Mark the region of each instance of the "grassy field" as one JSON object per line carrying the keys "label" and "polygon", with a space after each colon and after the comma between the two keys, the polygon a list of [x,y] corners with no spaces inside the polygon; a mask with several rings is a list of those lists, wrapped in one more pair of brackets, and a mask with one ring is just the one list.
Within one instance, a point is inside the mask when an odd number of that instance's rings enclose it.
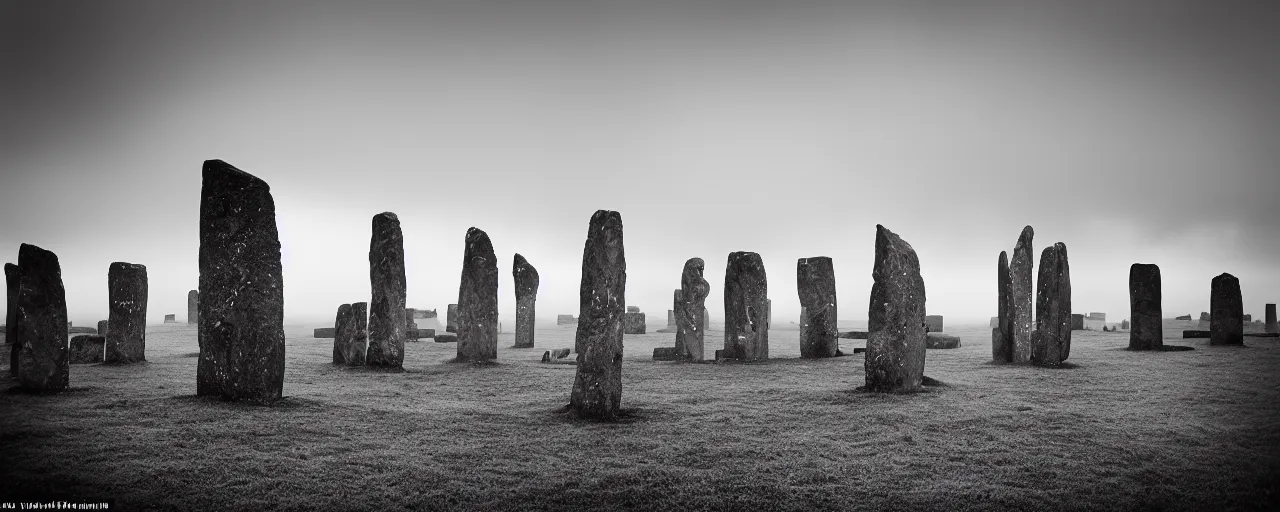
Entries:
{"label": "grassy field", "polygon": [[[861,354],[825,360],[798,360],[797,331],[771,331],[771,361],[759,364],[687,364],[650,361],[653,347],[673,345],[674,333],[626,336],[623,403],[628,416],[618,423],[581,422],[565,412],[575,367],[538,363],[543,350],[573,346],[573,327],[539,329],[536,349],[511,349],[512,333],[500,334],[498,363],[478,365],[452,363],[454,344],[409,343],[403,374],[330,365],[332,340],[310,338],[312,326],[288,327],[286,399],[269,408],[194,398],[197,344],[194,327],[173,324],[148,327],[147,363],[132,366],[72,365],[70,391],[41,397],[12,390],[0,394],[0,463],[4,501],[32,497],[114,499],[121,508],[274,510],[441,509],[868,509],[872,510],[1061,509],[1270,509],[1280,498],[1280,341],[1246,337],[1247,348],[1209,347],[1206,340],[1180,340],[1181,330],[1195,323],[1166,321],[1166,343],[1195,346],[1191,352],[1137,353],[1125,351],[1128,333],[1075,332],[1068,369],[992,365],[987,327],[952,328],[965,345],[957,350],[929,350],[925,373],[948,384],[910,397],[854,393],[864,378]],[[715,325],[707,340],[708,354],[723,343]],[[845,352],[863,342],[841,339]],[[5,371],[4,389],[16,386]]]}

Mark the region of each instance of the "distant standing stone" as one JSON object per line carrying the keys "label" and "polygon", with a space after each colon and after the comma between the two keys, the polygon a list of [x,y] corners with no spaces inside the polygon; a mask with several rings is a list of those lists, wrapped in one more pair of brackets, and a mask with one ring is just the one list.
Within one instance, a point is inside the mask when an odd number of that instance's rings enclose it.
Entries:
{"label": "distant standing stone", "polygon": [[450,304],[447,306],[446,327],[446,332],[457,333],[458,311],[458,304]]}
{"label": "distant standing stone", "polygon": [[624,334],[646,334],[646,320],[644,312],[633,312],[629,311],[624,314]]}
{"label": "distant standing stone", "polygon": [[465,245],[457,307],[457,361],[479,362],[497,359],[498,273],[496,257],[489,236],[482,230],[471,226],[465,236]]}
{"label": "distant standing stone", "polygon": [[104,361],[104,349],[106,342],[106,337],[99,335],[79,335],[71,338],[70,343],[70,348],[68,354],[70,364],[87,364],[100,363]]}
{"label": "distant standing stone", "polygon": [[926,338],[926,349],[949,349],[960,348],[961,342],[959,337],[942,333],[928,332]]}
{"label": "distant standing stone", "polygon": [[20,275],[15,315],[16,335],[11,341],[18,349],[17,377],[21,386],[31,391],[44,392],[61,391],[69,385],[68,325],[65,293],[58,257],[52,252],[25,243],[20,245],[18,266]]}
{"label": "distant standing stone", "polygon": [[1037,303],[1036,313],[1037,327],[1033,334],[1032,363],[1056,367],[1069,357],[1071,329],[1071,286],[1067,250],[1065,244],[1059,242],[1050,247],[1046,247],[1042,253],[1038,278]]}
{"label": "distant standing stone", "polygon": [[622,221],[619,212],[599,210],[591,218],[583,254],[580,293],[580,311],[575,340],[575,351],[578,355],[576,373],[571,395],[571,407],[580,417],[608,419],[616,418],[620,409],[622,391],[623,319],[625,309],[626,267]]}
{"label": "distant standing stone", "polygon": [[336,339],[336,333],[337,329],[334,327],[323,327],[313,329],[313,337],[319,339]]}
{"label": "distant standing stone", "polygon": [[800,328],[799,340],[801,357],[808,358],[835,357],[838,350],[837,311],[836,288],[833,263],[830,257],[812,257],[797,259],[797,290],[802,310],[802,324]]}
{"label": "distant standing stone", "polygon": [[1085,316],[1082,314],[1071,314],[1071,330],[1085,330]]}
{"label": "distant standing stone", "polygon": [[176,314],[165,314],[163,323],[177,323],[176,318]]}
{"label": "distant standing stone", "polygon": [[944,317],[941,315],[926,315],[925,318],[926,327],[929,332],[939,333],[944,332]]}
{"label": "distant standing stone", "polygon": [[[342,335],[350,329],[349,325],[352,324],[351,304],[341,304],[338,308],[335,317],[335,322],[333,330],[332,328],[334,343],[333,342],[332,360],[333,364],[347,364],[346,353],[346,345],[347,341]],[[321,338],[321,329],[315,329],[315,338]]]}
{"label": "distant standing stone", "polygon": [[865,372],[866,390],[880,392],[915,392],[921,389],[925,362],[926,334],[924,319],[926,302],[925,285],[920,274],[919,260],[911,245],[881,225],[877,225],[872,291],[870,295],[867,348],[865,360]]}
{"label": "distant standing stone", "polygon": [[1130,268],[1129,285],[1132,323],[1130,327],[1129,350],[1161,350],[1163,346],[1162,300],[1161,277],[1159,267],[1154,264],[1133,263]]}
{"label": "distant standing stone", "polygon": [[513,275],[515,286],[516,308],[516,327],[514,344],[515,348],[531,348],[535,346],[535,323],[536,297],[540,282],[538,271],[521,254],[515,253],[513,267]]}
{"label": "distant standing stone", "polygon": [[767,275],[760,255],[753,252],[733,252],[728,255],[724,285],[725,327],[724,349],[720,352],[725,359],[758,360],[768,360],[769,305],[767,295]]}
{"label": "distant standing stone", "polygon": [[577,321],[573,315],[557,315],[557,325],[573,325],[577,323]]}
{"label": "distant standing stone", "polygon": [[457,334],[448,332],[437,332],[433,338],[436,343],[449,343],[457,341]]}
{"label": "distant standing stone", "polygon": [[188,297],[187,301],[188,305],[188,313],[187,320],[189,325],[194,325],[198,324],[198,314],[199,294],[198,290],[190,290],[188,293]]}
{"label": "distant standing stone", "polygon": [[5,340],[10,346],[10,374],[16,377],[20,350],[20,345],[17,341],[17,320],[16,315],[20,273],[18,265],[11,263],[5,263],[4,267],[6,282],[6,309]]}
{"label": "distant standing stone", "polygon": [[275,204],[267,183],[220,160],[209,160],[204,163],[200,215],[198,336],[201,353],[197,369],[197,396],[218,396],[227,400],[247,400],[263,403],[281,398],[284,378],[285,339],[283,327],[283,286],[280,247],[275,216]]}
{"label": "distant standing stone", "polygon": [[998,296],[998,316],[996,320],[996,326],[992,332],[992,341],[993,361],[1000,363],[1009,363],[1013,361],[1014,336],[1012,308],[1012,288],[1011,271],[1008,261],[1006,252],[1001,251],[998,259],[997,274]]}
{"label": "distant standing stone", "polygon": [[369,254],[371,297],[369,304],[368,345],[365,362],[368,366],[398,369],[403,369],[404,345],[406,338],[406,284],[402,230],[396,213],[384,212],[372,217],[372,234]]}
{"label": "distant standing stone", "polygon": [[681,277],[681,288],[674,293],[677,330],[677,356],[695,361],[703,361],[705,357],[705,328],[706,316],[705,300],[710,291],[710,286],[704,277],[705,263],[703,259],[695,257],[687,260],[684,265]]}
{"label": "distant standing stone", "polygon": [[109,312],[108,329],[109,333],[106,337],[106,347],[105,362],[115,364],[129,364],[145,361],[145,324],[148,300],[148,282],[146,266],[122,262],[113,262],[109,267],[108,277],[109,291]]}
{"label": "distant standing stone", "polygon": [[641,309],[637,306],[627,306],[626,308],[626,312],[631,313],[639,313]]}
{"label": "distant standing stone", "polygon": [[1018,363],[1028,363],[1031,359],[1032,348],[1031,335],[1033,328],[1033,317],[1032,300],[1035,290],[1032,279],[1034,262],[1033,243],[1034,229],[1027,225],[1022,232],[1016,244],[1010,265],[1011,288],[1009,309],[1012,317],[1013,362]]}
{"label": "distant standing stone", "polygon": [[1265,332],[1272,333],[1280,332],[1280,326],[1277,322],[1276,304],[1272,303],[1265,304],[1265,326],[1264,328]]}
{"label": "distant standing stone", "polygon": [[1231,274],[1224,273],[1212,279],[1211,288],[1211,306],[1210,345],[1243,345],[1243,308],[1239,280]]}
{"label": "distant standing stone", "polygon": [[1243,322],[1251,322],[1252,318],[1251,314],[1244,314],[1243,317]]}
{"label": "distant standing stone", "polygon": [[105,337],[108,333],[109,320],[102,320],[97,323],[97,334]]}

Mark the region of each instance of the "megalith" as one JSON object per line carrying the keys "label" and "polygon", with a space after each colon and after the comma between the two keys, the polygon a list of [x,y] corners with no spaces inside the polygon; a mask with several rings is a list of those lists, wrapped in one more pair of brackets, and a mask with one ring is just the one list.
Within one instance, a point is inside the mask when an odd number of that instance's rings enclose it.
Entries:
{"label": "megalith", "polygon": [[198,334],[200,353],[197,369],[197,395],[266,403],[281,398],[284,378],[285,338],[283,328],[283,287],[281,259],[274,201],[267,183],[220,160],[204,162],[201,195],[200,220]]}
{"label": "megalith", "polygon": [[1264,326],[1265,332],[1272,333],[1280,332],[1280,328],[1277,324],[1276,304],[1272,303],[1265,304],[1265,324]]}
{"label": "megalith", "polygon": [[6,304],[5,329],[6,343],[10,345],[10,375],[17,377],[18,360],[21,346],[16,342],[16,331],[17,327],[16,310],[20,276],[19,267],[12,263],[5,263],[4,267],[6,283]]}
{"label": "megalith", "polygon": [[[333,364],[348,364],[346,359],[347,349],[346,345],[348,341],[343,337],[344,330],[348,328],[348,324],[351,324],[351,304],[341,304],[338,308],[335,316],[334,333],[334,340],[332,354],[332,360]],[[321,330],[317,328],[317,333]]]}
{"label": "megalith", "polygon": [[717,358],[748,360],[767,360],[768,356],[769,301],[767,295],[767,276],[762,259],[758,253],[741,251],[730,253],[727,260],[724,288],[725,328],[724,348]]}
{"label": "megalith", "polygon": [[1012,318],[1013,361],[1017,363],[1026,363],[1030,361],[1032,349],[1031,336],[1034,325],[1032,297],[1035,291],[1033,284],[1034,249],[1033,244],[1034,229],[1030,226],[1026,226],[1021,233],[1014,250],[1010,266],[1010,303],[1008,307]]}
{"label": "megalith", "polygon": [[24,242],[19,249],[19,279],[15,313],[16,335],[12,341],[18,350],[17,377],[22,387],[36,392],[54,392],[64,390],[69,382],[68,325],[64,286],[57,254]]}
{"label": "megalith", "polygon": [[105,362],[111,364],[129,364],[145,361],[145,332],[148,297],[148,282],[147,271],[144,265],[121,262],[112,262],[108,270],[109,302],[108,333],[106,337]]}
{"label": "megalith", "polygon": [[619,412],[622,392],[623,322],[625,307],[626,268],[622,220],[619,212],[600,210],[593,214],[584,247],[580,291],[580,307],[575,340],[577,359],[576,373],[571,395],[571,407],[581,418],[615,419]]}
{"label": "megalith", "polygon": [[188,293],[187,303],[188,307],[188,313],[187,320],[189,325],[194,325],[198,324],[198,314],[199,294],[198,290],[190,290]]}
{"label": "megalith", "polygon": [[868,335],[864,366],[867,391],[905,393],[920,391],[922,385],[926,350],[926,332],[924,320],[926,303],[925,286],[921,276],[918,257],[911,245],[881,225],[877,225],[873,278],[868,315]]}
{"label": "megalith", "polygon": [[836,289],[833,263],[831,257],[812,257],[797,259],[797,290],[802,310],[802,323],[800,327],[799,340],[801,357],[810,358],[835,357],[838,349],[837,310]]}
{"label": "megalith", "polygon": [[68,358],[70,364],[85,364],[100,363],[104,361],[104,349],[106,342],[106,338],[101,335],[79,335],[71,338],[69,345]]}
{"label": "megalith", "polygon": [[471,226],[465,234],[465,247],[457,306],[457,337],[456,356],[458,361],[482,362],[497,358],[498,298],[497,289],[499,280],[496,257],[489,236],[482,230]]}
{"label": "megalith", "polygon": [[1131,308],[1130,341],[1129,350],[1159,350],[1163,349],[1162,302],[1161,276],[1159,267],[1154,264],[1135,263],[1131,265],[1129,277],[1129,289]]}
{"label": "megalith", "polygon": [[1032,337],[1032,363],[1041,365],[1056,366],[1069,358],[1071,329],[1071,290],[1068,258],[1065,244],[1060,242],[1042,250],[1037,285],[1036,329]]}
{"label": "megalith", "polygon": [[1210,345],[1243,345],[1243,308],[1240,284],[1238,279],[1229,273],[1224,273],[1213,278],[1211,284]]}
{"label": "megalith", "polygon": [[535,311],[537,291],[540,283],[538,271],[521,254],[515,253],[513,267],[513,275],[515,286],[516,308],[516,323],[514,347],[519,348],[534,348],[535,320]]}
{"label": "megalith", "polygon": [[1012,291],[1011,272],[1006,252],[1002,250],[999,256],[997,269],[998,297],[998,316],[992,334],[992,343],[993,361],[1000,363],[1009,363],[1013,361],[1013,320],[1011,312]]}
{"label": "megalith", "polygon": [[445,332],[455,333],[457,332],[458,312],[458,304],[448,304],[447,308],[446,325]]}
{"label": "megalith", "polygon": [[705,264],[703,259],[695,257],[687,260],[684,266],[681,277],[681,288],[674,293],[677,328],[676,339],[677,355],[695,361],[702,361],[705,357],[705,320],[706,316],[705,299],[709,295],[710,287],[704,276]]}
{"label": "megalith", "polygon": [[402,230],[397,215],[388,211],[372,216],[372,234],[369,255],[371,294],[369,310],[366,362],[367,366],[397,369],[403,369],[404,346],[406,337],[406,281]]}

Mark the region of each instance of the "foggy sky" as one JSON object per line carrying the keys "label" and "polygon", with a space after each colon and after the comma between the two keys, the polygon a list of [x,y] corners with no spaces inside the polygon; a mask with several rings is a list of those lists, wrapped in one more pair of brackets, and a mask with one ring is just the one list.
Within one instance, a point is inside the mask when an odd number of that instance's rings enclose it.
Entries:
{"label": "foggy sky", "polygon": [[1225,271],[1240,277],[1246,313],[1261,315],[1264,302],[1280,302],[1280,227],[1274,194],[1280,189],[1279,15],[1267,2],[1105,1],[862,2],[491,2],[423,3],[0,1],[0,259],[16,263],[19,243],[34,243],[60,255],[71,320],[86,326],[107,317],[106,269],[113,260],[145,264],[150,278],[149,323],[171,312],[185,319],[186,290],[197,288],[200,169],[204,159],[223,159],[271,184],[283,249],[286,323],[331,323],[338,304],[369,300],[368,251],[372,215],[397,212],[404,230],[409,307],[443,309],[457,298],[465,231],[475,225],[490,234],[500,263],[499,313],[509,332],[515,324],[511,256],[521,252],[542,274],[537,307],[540,323],[577,311],[580,267],[588,220],[597,208],[622,212],[628,265],[627,300],[663,323],[686,258],[705,258],[711,317],[721,319],[725,260],[730,251],[759,251],[767,268],[775,325],[797,321],[796,259],[826,255],[834,258],[841,320],[865,321],[877,222],[911,242],[920,257],[929,313],[981,324],[996,313],[996,259],[1029,223],[1036,228],[1035,255],[1059,240],[1068,246],[1075,312],[1102,311],[1114,322],[1128,316],[1127,270],[1134,261],[1161,265],[1166,317],[1208,310],[1210,278]]}

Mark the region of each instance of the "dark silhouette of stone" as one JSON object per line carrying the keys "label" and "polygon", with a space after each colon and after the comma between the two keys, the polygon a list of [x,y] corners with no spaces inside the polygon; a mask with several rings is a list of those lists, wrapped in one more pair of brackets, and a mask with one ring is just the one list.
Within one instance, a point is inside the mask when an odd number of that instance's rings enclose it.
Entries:
{"label": "dark silhouette of stone", "polygon": [[624,313],[624,321],[623,325],[625,334],[646,334],[646,323],[645,314],[641,312],[629,312]]}
{"label": "dark silhouette of stone", "polygon": [[1085,330],[1085,321],[1084,323],[1085,316],[1082,314],[1071,314],[1071,330]]}
{"label": "dark silhouette of stone", "polygon": [[33,245],[23,243],[19,251],[19,279],[15,314],[16,334],[12,340],[18,350],[17,376],[22,388],[39,392],[52,392],[64,390],[69,381],[68,328],[65,290],[62,279],[59,260],[56,254]]}
{"label": "dark silhouette of stone", "polygon": [[925,361],[926,333],[924,321],[926,301],[925,285],[920,274],[919,260],[911,245],[881,225],[877,225],[872,287],[869,306],[867,350],[865,360],[865,390],[879,392],[915,392],[920,391]]}
{"label": "dark silhouette of stone", "polygon": [[928,332],[926,338],[926,349],[952,349],[961,347],[961,341],[959,337],[942,333]]}
{"label": "dark silhouette of stone", "polygon": [[313,338],[324,339],[337,339],[337,327],[325,327],[321,328],[313,328]]}
{"label": "dark silhouette of stone", "polygon": [[449,304],[447,308],[446,325],[446,332],[457,333],[458,313],[458,304]]}
{"label": "dark silhouette of stone", "polygon": [[521,255],[517,253],[514,257],[513,270],[513,275],[515,286],[516,308],[516,325],[514,347],[519,348],[531,348],[535,346],[535,316],[536,297],[540,282],[538,271]]}
{"label": "dark silhouette of stone", "polygon": [[1280,325],[1277,324],[1276,304],[1270,303],[1265,305],[1265,321],[1264,330],[1268,333],[1273,333],[1280,332]]}
{"label": "dark silhouette of stone", "polygon": [[695,257],[687,260],[683,268],[681,279],[681,288],[674,293],[676,324],[677,322],[676,351],[678,356],[695,361],[705,360],[705,347],[706,315],[705,300],[710,291],[710,286],[704,277],[705,263],[703,259]]}
{"label": "dark silhouette of stone", "polygon": [[1212,279],[1211,288],[1211,306],[1210,345],[1243,345],[1243,308],[1239,280],[1230,274],[1224,273]]}
{"label": "dark silhouette of stone", "polygon": [[725,326],[725,336],[724,347],[717,359],[768,360],[769,305],[767,295],[767,275],[760,255],[753,252],[733,252],[728,256],[724,286]]}
{"label": "dark silhouette of stone", "polygon": [[403,369],[404,345],[406,338],[406,282],[404,262],[403,235],[397,214],[384,212],[372,217],[372,234],[369,255],[371,294],[369,309],[366,361],[367,366],[397,369]]}
{"label": "dark silhouette of stone", "polygon": [[465,246],[457,309],[457,361],[479,362],[491,360],[497,358],[498,274],[497,263],[490,237],[482,230],[471,226],[465,236]]}
{"label": "dark silhouette of stone", "polygon": [[573,325],[577,323],[576,317],[575,319],[573,315],[557,315],[557,325]]}
{"label": "dark silhouette of stone", "polygon": [[105,337],[108,333],[109,320],[102,320],[97,322],[97,334]]}
{"label": "dark silhouette of stone", "polygon": [[435,328],[426,328],[424,329],[413,329],[407,332],[412,339],[429,339],[435,337]]}
{"label": "dark silhouette of stone", "polygon": [[1131,328],[1130,321],[1126,319],[1124,319],[1120,324],[1119,329],[1125,330],[1129,330]]}
{"label": "dark silhouette of stone", "polygon": [[943,332],[944,321],[942,315],[926,315],[925,318],[926,328],[928,332],[938,333]]}
{"label": "dark silhouette of stone", "polygon": [[438,343],[448,343],[457,342],[458,338],[456,333],[446,332],[437,332],[434,337],[434,341]]}
{"label": "dark silhouette of stone", "polygon": [[70,344],[70,348],[68,352],[69,364],[87,364],[100,363],[104,362],[104,351],[106,343],[106,338],[101,335],[80,335],[71,337]]}
{"label": "dark silhouette of stone", "polygon": [[1199,320],[1204,321],[1210,321],[1211,318],[1209,312],[1201,312]]}
{"label": "dark silhouette of stone", "polygon": [[109,312],[108,329],[109,333],[106,337],[105,362],[113,364],[129,364],[145,361],[145,328],[148,299],[148,282],[146,266],[122,262],[114,262],[110,265],[108,274],[109,294]]}
{"label": "dark silhouette of stone", "polygon": [[98,334],[98,332],[95,328],[87,327],[69,327],[68,332],[71,334]]}
{"label": "dark silhouette of stone", "polygon": [[1161,276],[1159,267],[1154,264],[1133,263],[1130,268],[1129,285],[1132,325],[1121,325],[1130,329],[1129,350],[1162,350],[1163,344]]}
{"label": "dark silhouette of stone", "polygon": [[198,334],[200,353],[197,369],[197,395],[266,403],[281,398],[284,377],[285,339],[283,328],[283,290],[282,269],[274,201],[267,183],[220,160],[204,162],[200,214]]}
{"label": "dark silhouette of stone", "polygon": [[1252,318],[1251,314],[1244,314],[1243,317],[1243,322],[1251,322]]}
{"label": "dark silhouette of stone", "polygon": [[838,351],[837,310],[836,289],[833,263],[830,257],[813,257],[797,259],[797,290],[802,310],[802,322],[800,326],[799,340],[801,357],[808,358],[834,357]]}
{"label": "dark silhouette of stone", "polygon": [[591,218],[583,254],[580,293],[580,311],[575,340],[575,351],[578,355],[576,373],[571,395],[571,408],[582,418],[616,419],[620,408],[622,390],[623,320],[625,308],[626,267],[622,219],[618,212],[599,210]]}
{"label": "dark silhouette of stone", "polygon": [[1211,335],[1210,331],[1200,330],[1183,330],[1183,339],[1192,338],[1210,338]]}
{"label": "dark silhouette of stone", "polygon": [[4,267],[6,283],[6,291],[5,342],[10,345],[10,374],[16,377],[17,373],[20,344],[16,343],[17,336],[15,332],[17,328],[16,310],[20,275],[19,267],[12,263],[5,263]]}
{"label": "dark silhouette of stone", "polygon": [[188,315],[187,320],[189,325],[194,325],[198,324],[198,314],[199,294],[198,290],[190,290],[188,293]]}
{"label": "dark silhouette of stone", "polygon": [[351,303],[349,320],[344,323],[338,335],[342,337],[342,343],[344,351],[343,357],[346,364],[352,366],[366,366],[366,354],[368,346],[368,302],[363,302]]}
{"label": "dark silhouette of stone", "polygon": [[334,339],[332,354],[332,360],[333,364],[347,364],[346,355],[346,344],[347,340],[341,335],[349,331],[349,326],[353,324],[351,316],[351,304],[341,304],[338,308],[335,317],[334,328],[316,328],[314,338],[326,338],[330,336],[322,336],[322,331],[326,331],[323,334],[330,335]]}
{"label": "dark silhouette of stone", "polygon": [[1176,320],[1192,321],[1192,316],[1189,314],[1187,315],[1179,316],[1174,319]]}
{"label": "dark silhouette of stone", "polygon": [[653,359],[656,361],[677,361],[687,359],[678,353],[676,347],[656,347],[653,352]]}
{"label": "dark silhouette of stone", "polygon": [[176,314],[166,314],[164,317],[163,323],[177,323],[176,318]]}
{"label": "dark silhouette of stone", "polygon": [[1065,244],[1059,242],[1050,247],[1045,248],[1041,256],[1038,280],[1036,319],[1036,329],[1033,333],[1032,362],[1039,365],[1058,366],[1069,357],[1071,330],[1071,289],[1068,256]]}
{"label": "dark silhouette of stone", "polygon": [[1011,317],[1011,323],[1013,347],[1013,363],[1030,363],[1032,350],[1031,334],[1034,326],[1032,300],[1035,290],[1033,283],[1034,250],[1033,245],[1034,229],[1030,226],[1026,226],[1021,233],[1014,250],[1010,266],[1010,298],[1009,309]]}
{"label": "dark silhouette of stone", "polygon": [[851,339],[868,339],[869,333],[865,331],[850,331],[846,332],[841,332],[839,335],[840,338]]}

